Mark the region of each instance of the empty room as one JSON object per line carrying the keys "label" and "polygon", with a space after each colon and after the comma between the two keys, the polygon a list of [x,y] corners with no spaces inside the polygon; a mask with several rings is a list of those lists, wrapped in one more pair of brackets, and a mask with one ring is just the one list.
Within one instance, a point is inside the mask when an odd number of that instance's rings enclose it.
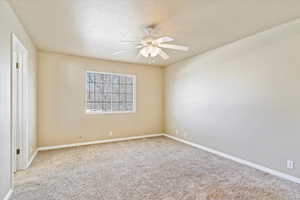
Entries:
{"label": "empty room", "polygon": [[300,200],[300,0],[265,0],[261,1],[247,0],[98,0],[0,0],[0,200]]}

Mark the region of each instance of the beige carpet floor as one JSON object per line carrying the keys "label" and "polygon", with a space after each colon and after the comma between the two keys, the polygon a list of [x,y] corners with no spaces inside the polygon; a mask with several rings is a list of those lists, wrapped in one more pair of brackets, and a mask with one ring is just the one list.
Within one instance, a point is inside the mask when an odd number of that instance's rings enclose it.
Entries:
{"label": "beige carpet floor", "polygon": [[300,200],[300,185],[287,181],[200,150],[164,137],[153,138],[114,143],[85,146],[52,151],[40,152],[30,168],[25,171],[18,172],[15,177],[15,189],[12,199],[19,200],[116,200]]}

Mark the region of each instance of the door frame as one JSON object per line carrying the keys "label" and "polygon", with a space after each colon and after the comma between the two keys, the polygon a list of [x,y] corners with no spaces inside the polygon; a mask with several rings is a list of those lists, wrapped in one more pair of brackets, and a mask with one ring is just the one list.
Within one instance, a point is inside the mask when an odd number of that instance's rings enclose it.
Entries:
{"label": "door frame", "polygon": [[[11,168],[12,174],[11,178],[13,178],[13,173],[18,170],[26,169],[28,164],[29,156],[29,126],[28,121],[29,117],[28,106],[29,108],[28,99],[28,67],[29,55],[28,51],[22,43],[13,32],[11,35]],[[20,131],[18,141],[19,139],[19,146],[20,150],[19,161],[20,162],[16,163],[16,151],[17,131],[18,127]],[[17,86],[22,88],[16,91],[16,85],[15,79],[17,74],[22,77],[19,80],[22,82]],[[16,61],[19,62],[21,58],[22,63],[19,63],[19,72],[17,72],[16,65]],[[17,117],[17,107],[20,111],[21,116]],[[18,93],[19,101],[16,100],[16,92],[21,91]],[[17,60],[15,54],[17,54]],[[16,120],[17,118],[21,121]]]}

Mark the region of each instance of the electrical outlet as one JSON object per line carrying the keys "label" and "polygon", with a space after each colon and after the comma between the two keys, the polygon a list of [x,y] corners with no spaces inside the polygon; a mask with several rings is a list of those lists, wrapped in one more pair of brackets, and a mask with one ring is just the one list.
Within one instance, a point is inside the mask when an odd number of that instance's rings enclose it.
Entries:
{"label": "electrical outlet", "polygon": [[287,168],[289,169],[293,169],[294,167],[294,161],[288,160],[287,161]]}
{"label": "electrical outlet", "polygon": [[175,133],[177,136],[179,133],[179,132],[176,128]]}
{"label": "electrical outlet", "polygon": [[109,135],[112,136],[113,134],[112,130],[111,132],[110,130]]}

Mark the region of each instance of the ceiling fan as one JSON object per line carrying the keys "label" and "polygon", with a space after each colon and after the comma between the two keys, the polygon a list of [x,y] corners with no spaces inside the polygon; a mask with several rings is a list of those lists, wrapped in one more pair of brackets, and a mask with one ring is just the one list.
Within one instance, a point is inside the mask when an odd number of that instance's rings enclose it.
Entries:
{"label": "ceiling fan", "polygon": [[[162,37],[156,37],[153,35],[153,31],[155,27],[155,25],[151,25],[144,28],[144,33],[145,31],[146,36],[139,40],[129,41],[123,41],[122,44],[134,44],[134,48],[139,50],[138,56],[142,56],[146,58],[153,58],[159,56],[166,60],[170,58],[170,56],[162,49],[170,49],[182,51],[188,51],[189,49],[188,47],[179,45],[171,44],[167,43],[173,41],[174,41],[174,39],[170,37],[166,36]],[[116,55],[130,51],[131,50],[123,50],[113,53],[113,55]]]}

